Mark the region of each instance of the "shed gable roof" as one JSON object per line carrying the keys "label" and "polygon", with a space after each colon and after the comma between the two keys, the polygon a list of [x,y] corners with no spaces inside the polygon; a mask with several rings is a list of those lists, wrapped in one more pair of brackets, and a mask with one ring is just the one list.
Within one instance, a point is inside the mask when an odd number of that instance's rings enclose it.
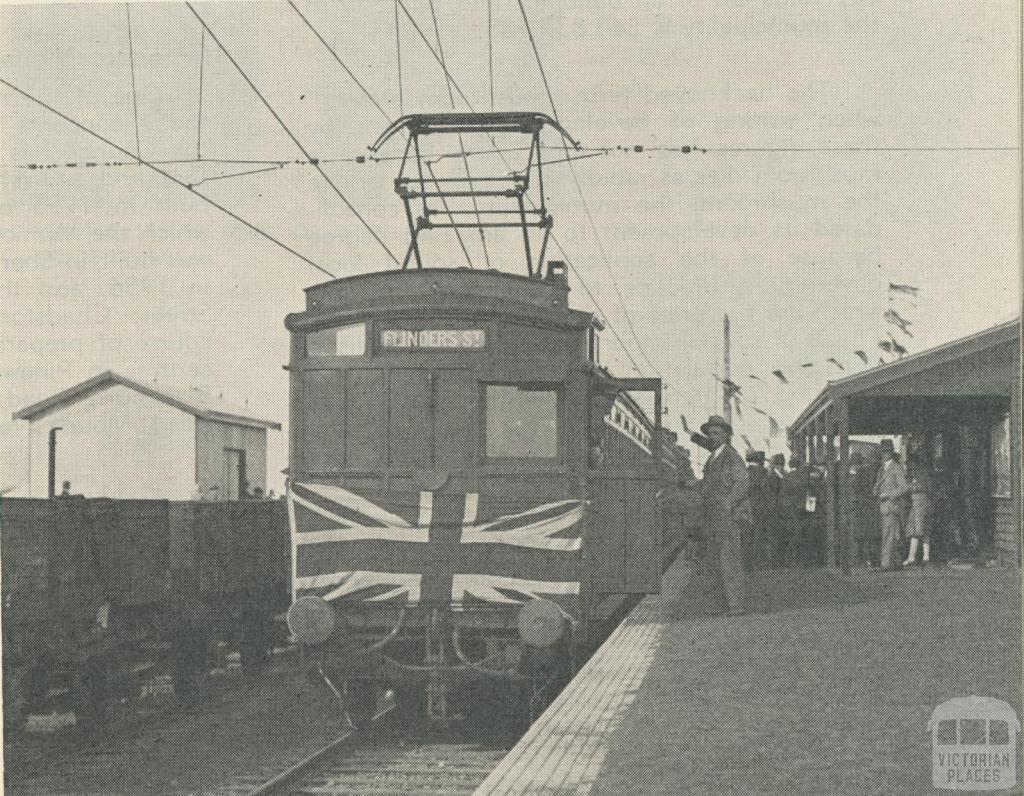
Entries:
{"label": "shed gable roof", "polygon": [[148,384],[111,371],[106,371],[14,413],[13,419],[31,421],[113,386],[121,385],[199,418],[207,420],[237,425],[280,430],[281,423],[252,416],[243,408],[235,406],[195,389],[183,390],[156,384]]}

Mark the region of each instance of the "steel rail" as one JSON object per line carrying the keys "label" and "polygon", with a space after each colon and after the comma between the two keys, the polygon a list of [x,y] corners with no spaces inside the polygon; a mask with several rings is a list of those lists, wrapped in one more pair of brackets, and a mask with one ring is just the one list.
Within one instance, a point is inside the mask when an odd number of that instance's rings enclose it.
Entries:
{"label": "steel rail", "polygon": [[334,752],[355,736],[361,737],[374,728],[374,724],[397,709],[394,702],[376,714],[370,719],[371,725],[361,730],[352,728],[319,750],[281,772],[249,792],[247,796],[265,796],[276,793],[312,768]]}

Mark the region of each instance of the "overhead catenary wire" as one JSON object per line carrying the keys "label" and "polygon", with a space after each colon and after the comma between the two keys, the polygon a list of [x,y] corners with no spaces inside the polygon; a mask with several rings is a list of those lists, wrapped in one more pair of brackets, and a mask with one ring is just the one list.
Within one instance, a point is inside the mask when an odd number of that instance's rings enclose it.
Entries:
{"label": "overhead catenary wire", "polygon": [[141,151],[138,112],[138,106],[134,60],[130,8],[130,4],[126,2],[125,5],[127,25],[129,61],[131,83],[133,102],[134,126],[136,145],[136,157],[141,159]]}
{"label": "overhead catenary wire", "polygon": [[336,275],[267,232],[197,190],[154,164],[138,157],[130,151],[60,111],[44,101],[21,89],[3,78],[0,78],[0,83],[17,93],[116,150],[129,157],[135,157],[135,162],[150,169],[173,182],[281,248],[331,278],[337,278]]}
{"label": "overhead catenary wire", "polygon": [[[446,87],[452,110],[455,110],[456,106],[449,75],[445,61],[444,51],[439,29],[434,0],[429,0],[429,6],[431,13],[440,60],[444,70]],[[476,212],[478,228],[487,268],[491,267],[487,244],[476,196],[472,195],[473,208]],[[469,189],[472,194],[473,186],[468,159],[465,155],[465,147],[462,135],[458,133],[458,138],[460,149],[463,154],[463,161]],[[458,227],[454,227],[459,239],[461,245],[462,240]]]}
{"label": "overhead catenary wire", "polygon": [[313,166],[373,238],[396,264],[401,265],[400,261],[369,223],[359,212],[345,195],[309,153],[269,102],[259,90],[239,64],[213,32],[202,17],[190,2],[185,2],[188,8],[199,21],[213,40],[276,120],[303,155]]}
{"label": "overhead catenary wire", "polygon": [[495,109],[494,75],[493,68],[493,17],[492,0],[487,0],[488,51],[488,69],[489,85],[490,109],[493,113]]}
{"label": "overhead catenary wire", "polygon": [[199,61],[199,84],[198,101],[197,124],[197,160],[202,160],[201,148],[202,136],[202,117],[203,95],[204,64],[205,56],[205,29],[201,28],[200,58]]}
{"label": "overhead catenary wire", "polygon": [[288,4],[312,32],[365,95],[390,124],[392,120],[389,115],[352,71],[338,55],[336,51],[331,47],[319,32],[310,22],[306,16],[301,12],[292,0],[287,0]]}
{"label": "overhead catenary wire", "polygon": [[[623,310],[623,314],[634,342],[641,356],[656,375],[661,376],[660,371],[649,358],[640,341],[617,279],[615,275],[578,177],[574,168],[567,144],[563,138],[562,142],[565,149],[565,159],[568,165],[601,256]],[[540,74],[555,120],[560,124],[558,112],[542,60],[529,21],[523,0],[517,1]]]}
{"label": "overhead catenary wire", "polygon": [[[629,351],[621,337],[610,321],[587,283],[566,253],[555,233],[551,231],[551,240],[562,256],[570,270],[574,274],[600,314],[605,317],[606,326],[616,339],[637,373],[642,372],[638,364]],[[455,90],[471,112],[476,112],[473,105],[433,48],[426,36],[406,6],[403,0],[397,0],[402,10],[420,37],[424,44],[441,66]],[[511,168],[504,156],[499,152],[500,156],[507,168]],[[498,146],[492,137],[492,143],[497,152]]]}
{"label": "overhead catenary wire", "polygon": [[398,99],[400,116],[404,114],[404,99],[401,56],[401,47],[400,24],[399,9],[397,0],[395,0],[394,7],[395,34],[396,44],[396,54],[398,85]]}
{"label": "overhead catenary wire", "polygon": [[276,164],[246,171],[217,175],[200,179],[195,182],[190,184],[190,187],[196,187],[204,183],[220,180],[253,175],[281,169],[287,164]]}

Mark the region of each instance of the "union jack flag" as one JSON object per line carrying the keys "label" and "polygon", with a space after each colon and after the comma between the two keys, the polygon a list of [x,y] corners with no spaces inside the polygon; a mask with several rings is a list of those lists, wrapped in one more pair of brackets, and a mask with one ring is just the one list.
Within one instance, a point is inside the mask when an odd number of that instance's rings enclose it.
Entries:
{"label": "union jack flag", "polygon": [[499,514],[497,500],[472,493],[421,492],[414,498],[375,501],[338,486],[310,483],[292,483],[288,493],[293,562],[293,597],[315,594],[328,601],[341,600],[411,606],[420,604],[449,605],[460,611],[477,605],[520,604],[537,597],[552,600],[572,617],[578,613],[583,522],[586,504],[580,500],[562,500],[528,507],[518,506],[513,513]]}

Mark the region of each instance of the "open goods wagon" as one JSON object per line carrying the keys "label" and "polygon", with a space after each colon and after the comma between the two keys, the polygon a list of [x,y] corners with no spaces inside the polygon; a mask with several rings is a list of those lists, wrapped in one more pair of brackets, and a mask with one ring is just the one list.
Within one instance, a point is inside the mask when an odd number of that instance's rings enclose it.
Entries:
{"label": "open goods wagon", "polygon": [[255,663],[269,651],[273,615],[287,607],[288,545],[286,510],[282,500],[211,503],[71,498],[44,499],[4,498],[0,503],[0,546],[2,550],[4,715],[8,728],[17,727],[26,714],[52,706],[53,699],[70,698],[79,724],[101,721],[109,700],[138,693],[141,677],[165,667],[173,674],[176,691],[184,692],[211,662],[206,655],[222,640],[239,646],[246,663]]}

